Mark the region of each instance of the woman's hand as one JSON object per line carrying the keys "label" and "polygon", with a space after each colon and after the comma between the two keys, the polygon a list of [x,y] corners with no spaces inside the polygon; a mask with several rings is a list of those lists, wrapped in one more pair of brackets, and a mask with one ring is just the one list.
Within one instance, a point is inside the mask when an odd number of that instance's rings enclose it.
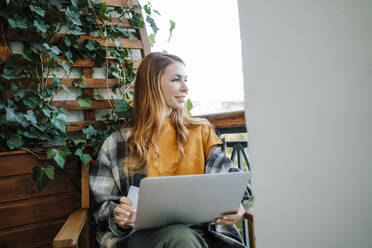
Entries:
{"label": "woman's hand", "polygon": [[231,225],[235,224],[243,219],[245,212],[245,207],[244,209],[242,202],[237,212],[232,214],[224,214],[224,216],[222,217],[217,218],[215,222],[211,223],[213,224],[222,225]]}
{"label": "woman's hand", "polygon": [[128,227],[127,225],[134,222],[136,215],[136,211],[137,210],[132,207],[131,207],[133,203],[126,197],[121,197],[120,199],[120,203],[114,210],[114,218],[117,224],[117,225],[123,229],[127,229]]}

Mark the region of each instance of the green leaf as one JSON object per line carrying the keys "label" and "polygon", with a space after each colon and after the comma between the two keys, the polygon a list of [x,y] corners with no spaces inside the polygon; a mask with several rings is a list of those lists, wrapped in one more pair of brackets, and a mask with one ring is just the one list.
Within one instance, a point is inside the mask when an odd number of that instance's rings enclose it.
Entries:
{"label": "green leaf", "polygon": [[37,122],[35,114],[33,110],[31,109],[30,108],[27,112],[27,114],[25,116],[26,120],[30,121],[32,124],[37,125]]}
{"label": "green leaf", "polygon": [[66,88],[68,87],[64,84],[62,84],[62,88],[70,95],[73,95],[69,88]]}
{"label": "green leaf", "polygon": [[116,78],[120,79],[121,78],[119,73],[115,71],[114,71],[111,73],[113,77],[114,76]]}
{"label": "green leaf", "polygon": [[82,130],[84,134],[85,134],[89,137],[91,137],[95,135],[97,135],[97,131],[93,126],[89,124],[88,128]]}
{"label": "green leaf", "polygon": [[72,5],[76,8],[78,8],[78,6],[79,0],[71,0]]}
{"label": "green leaf", "polygon": [[168,43],[171,39],[173,31],[175,27],[175,22],[171,20],[169,20],[170,24],[169,36],[168,41]]}
{"label": "green leaf", "polygon": [[14,18],[16,19],[9,18],[8,21],[9,25],[13,28],[16,28],[27,29],[27,19],[25,17],[23,18],[20,16],[16,14],[15,16],[14,14]]}
{"label": "green leaf", "polygon": [[57,129],[63,133],[66,133],[66,123],[64,119],[58,118],[52,118],[51,120],[51,124]]}
{"label": "green leaf", "polygon": [[131,109],[130,105],[124,100],[118,100],[115,104],[115,106],[119,113],[120,112],[126,112]]}
{"label": "green leaf", "polygon": [[7,5],[9,5],[10,1],[11,0],[6,0]]}
{"label": "green leaf", "polygon": [[33,61],[29,53],[28,53],[24,51],[22,54],[22,57],[28,61],[31,62]]}
{"label": "green leaf", "polygon": [[84,154],[82,149],[77,149],[75,153],[75,155],[79,156],[81,160],[85,165],[89,163],[92,159],[93,160],[91,156],[88,154]]}
{"label": "green leaf", "polygon": [[56,149],[54,148],[48,150],[47,153],[47,157],[48,159],[53,158],[56,163],[63,169],[64,165],[66,161],[67,156],[71,154],[71,153],[67,147],[65,146],[61,147]]}
{"label": "green leaf", "polygon": [[48,181],[48,177],[45,172],[45,169],[37,166],[33,167],[33,179],[35,182],[37,186],[39,191],[41,192],[43,188],[44,188]]}
{"label": "green leaf", "polygon": [[69,72],[70,70],[70,66],[64,61],[63,60],[60,64],[66,72]]}
{"label": "green leaf", "polygon": [[146,14],[149,15],[151,15],[151,10],[150,5],[149,7],[146,3],[143,8],[144,9]]}
{"label": "green leaf", "polygon": [[39,135],[33,135],[35,134],[28,132],[27,130],[22,133],[23,136],[31,139],[38,138]]}
{"label": "green leaf", "polygon": [[45,167],[44,170],[45,173],[49,179],[54,180],[54,174],[55,170],[54,166],[48,165],[50,166]]}
{"label": "green leaf", "polygon": [[31,5],[29,6],[31,11],[43,17],[45,16],[45,10],[38,6]]}
{"label": "green leaf", "polygon": [[79,95],[78,99],[77,99],[80,106],[81,107],[92,107],[92,100],[90,96],[86,94],[84,94],[80,96]]}
{"label": "green leaf", "polygon": [[13,92],[17,92],[19,90],[18,85],[14,82],[12,82],[11,85],[11,89]]}
{"label": "green leaf", "polygon": [[1,76],[9,80],[10,79],[18,78],[20,77],[18,73],[13,69],[4,68],[3,70],[3,74],[1,74]]}
{"label": "green leaf", "polygon": [[69,112],[65,109],[62,107],[60,107],[59,110],[61,113],[65,114],[66,118],[65,119],[66,121],[67,117],[66,115],[69,115]]}
{"label": "green leaf", "polygon": [[76,145],[83,143],[84,145],[86,142],[86,140],[84,139],[77,138],[79,139],[72,138],[73,143]]}
{"label": "green leaf", "polygon": [[33,26],[37,28],[37,30],[38,30],[43,33],[46,33],[49,26],[49,25],[42,21],[41,21],[34,19]]}
{"label": "green leaf", "polygon": [[72,83],[73,86],[81,88],[86,88],[84,87],[88,84],[84,81],[83,80],[80,84],[80,80],[74,80]]}
{"label": "green leaf", "polygon": [[76,127],[80,127],[80,125],[68,122],[66,122],[66,125]]}
{"label": "green leaf", "polygon": [[89,40],[85,46],[89,51],[95,51],[96,50],[95,43],[94,41],[90,40]]}
{"label": "green leaf", "polygon": [[148,17],[147,15],[146,20],[150,25],[150,27],[151,27],[154,34],[156,34],[159,29],[156,24],[153,18],[149,16]]}
{"label": "green leaf", "polygon": [[51,110],[49,108],[45,107],[43,109],[42,107],[42,112],[43,112],[45,116],[50,117],[51,115]]}
{"label": "green leaf", "polygon": [[19,123],[21,122],[21,121],[18,115],[16,115],[13,109],[6,107],[6,120],[11,122],[12,121]]}
{"label": "green leaf", "polygon": [[94,95],[94,100],[104,100],[104,97],[100,95]]}
{"label": "green leaf", "polygon": [[53,79],[53,87],[57,88],[61,85],[62,81],[62,80],[55,77]]}
{"label": "green leaf", "polygon": [[21,136],[17,134],[12,134],[8,140],[7,139],[6,143],[11,150],[15,149],[16,148],[20,147],[24,144],[23,143]]}
{"label": "green leaf", "polygon": [[68,20],[69,20],[74,24],[80,26],[82,26],[81,19],[80,21],[80,16],[79,12],[76,11],[71,9],[68,7],[67,6],[65,14]]}
{"label": "green leaf", "polygon": [[[83,33],[81,27],[74,25],[69,25],[69,29],[68,32],[72,34],[77,36],[85,34],[84,31]],[[73,43],[73,45],[75,48],[79,48],[78,47],[77,43]]]}
{"label": "green leaf", "polygon": [[42,46],[44,46],[46,49],[51,51],[57,55],[58,55],[62,52],[61,51],[57,46],[52,46],[50,47],[48,43],[43,43]]}
{"label": "green leaf", "polygon": [[155,38],[155,34],[153,33],[152,32],[149,36],[150,47],[151,47],[155,46],[153,45],[156,44]]}
{"label": "green leaf", "polygon": [[[59,62],[62,60],[56,55],[58,54],[53,53],[55,52],[49,51],[48,52],[49,57],[50,56],[55,60]],[[54,60],[53,63],[54,65]]]}
{"label": "green leaf", "polygon": [[190,99],[187,99],[186,104],[186,110],[188,115],[191,116],[191,110],[193,107],[193,105]]}
{"label": "green leaf", "polygon": [[24,99],[23,103],[27,106],[31,108],[32,109],[33,109],[39,105],[39,100],[37,98],[31,97],[30,98]]}
{"label": "green leaf", "polygon": [[72,50],[68,50],[65,54],[67,59],[68,59],[68,60],[70,64],[74,64],[75,62],[73,59],[73,55],[71,51]]}
{"label": "green leaf", "polygon": [[158,10],[153,9],[154,13],[155,13],[160,16],[162,15],[157,11]]}
{"label": "green leaf", "polygon": [[64,42],[67,47],[70,47],[72,43],[72,41],[71,41],[69,36],[67,35],[65,35],[64,38]]}

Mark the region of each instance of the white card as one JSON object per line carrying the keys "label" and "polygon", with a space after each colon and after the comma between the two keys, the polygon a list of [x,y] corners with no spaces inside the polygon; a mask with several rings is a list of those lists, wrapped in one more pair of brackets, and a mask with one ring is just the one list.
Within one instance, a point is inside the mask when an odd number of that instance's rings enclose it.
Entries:
{"label": "white card", "polygon": [[133,202],[133,203],[132,207],[136,209],[137,209],[138,198],[139,188],[134,186],[130,186],[129,191],[127,197],[127,198]]}

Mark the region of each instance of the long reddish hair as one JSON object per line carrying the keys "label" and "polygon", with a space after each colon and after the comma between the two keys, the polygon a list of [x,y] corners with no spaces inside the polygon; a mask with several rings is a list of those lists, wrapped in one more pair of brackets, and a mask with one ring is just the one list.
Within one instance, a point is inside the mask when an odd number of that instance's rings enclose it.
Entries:
{"label": "long reddish hair", "polygon": [[[132,124],[130,135],[127,140],[128,148],[128,155],[122,165],[125,172],[134,173],[145,170],[149,160],[157,158],[159,154],[158,139],[160,130],[166,117],[167,107],[164,97],[161,90],[161,81],[166,67],[173,63],[180,63],[185,65],[182,59],[174,55],[158,52],[154,52],[146,56],[141,63],[137,71],[134,88]],[[170,116],[171,121],[176,133],[176,146],[183,158],[184,151],[184,147],[187,141],[188,135],[188,128],[193,125],[204,124],[208,122],[202,119],[188,118],[184,109],[172,109]]]}

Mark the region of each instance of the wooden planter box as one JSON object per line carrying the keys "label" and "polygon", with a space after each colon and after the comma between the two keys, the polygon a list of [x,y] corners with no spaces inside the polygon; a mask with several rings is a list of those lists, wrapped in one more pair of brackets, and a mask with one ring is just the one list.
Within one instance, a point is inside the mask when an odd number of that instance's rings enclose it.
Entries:
{"label": "wooden planter box", "polygon": [[80,161],[76,158],[70,157],[67,162],[64,170],[56,169],[55,174],[55,180],[49,180],[46,186],[40,194],[32,178],[32,168],[40,163],[33,155],[23,151],[13,151],[0,153],[0,248],[11,247],[51,247],[53,239],[71,212],[80,208]]}

